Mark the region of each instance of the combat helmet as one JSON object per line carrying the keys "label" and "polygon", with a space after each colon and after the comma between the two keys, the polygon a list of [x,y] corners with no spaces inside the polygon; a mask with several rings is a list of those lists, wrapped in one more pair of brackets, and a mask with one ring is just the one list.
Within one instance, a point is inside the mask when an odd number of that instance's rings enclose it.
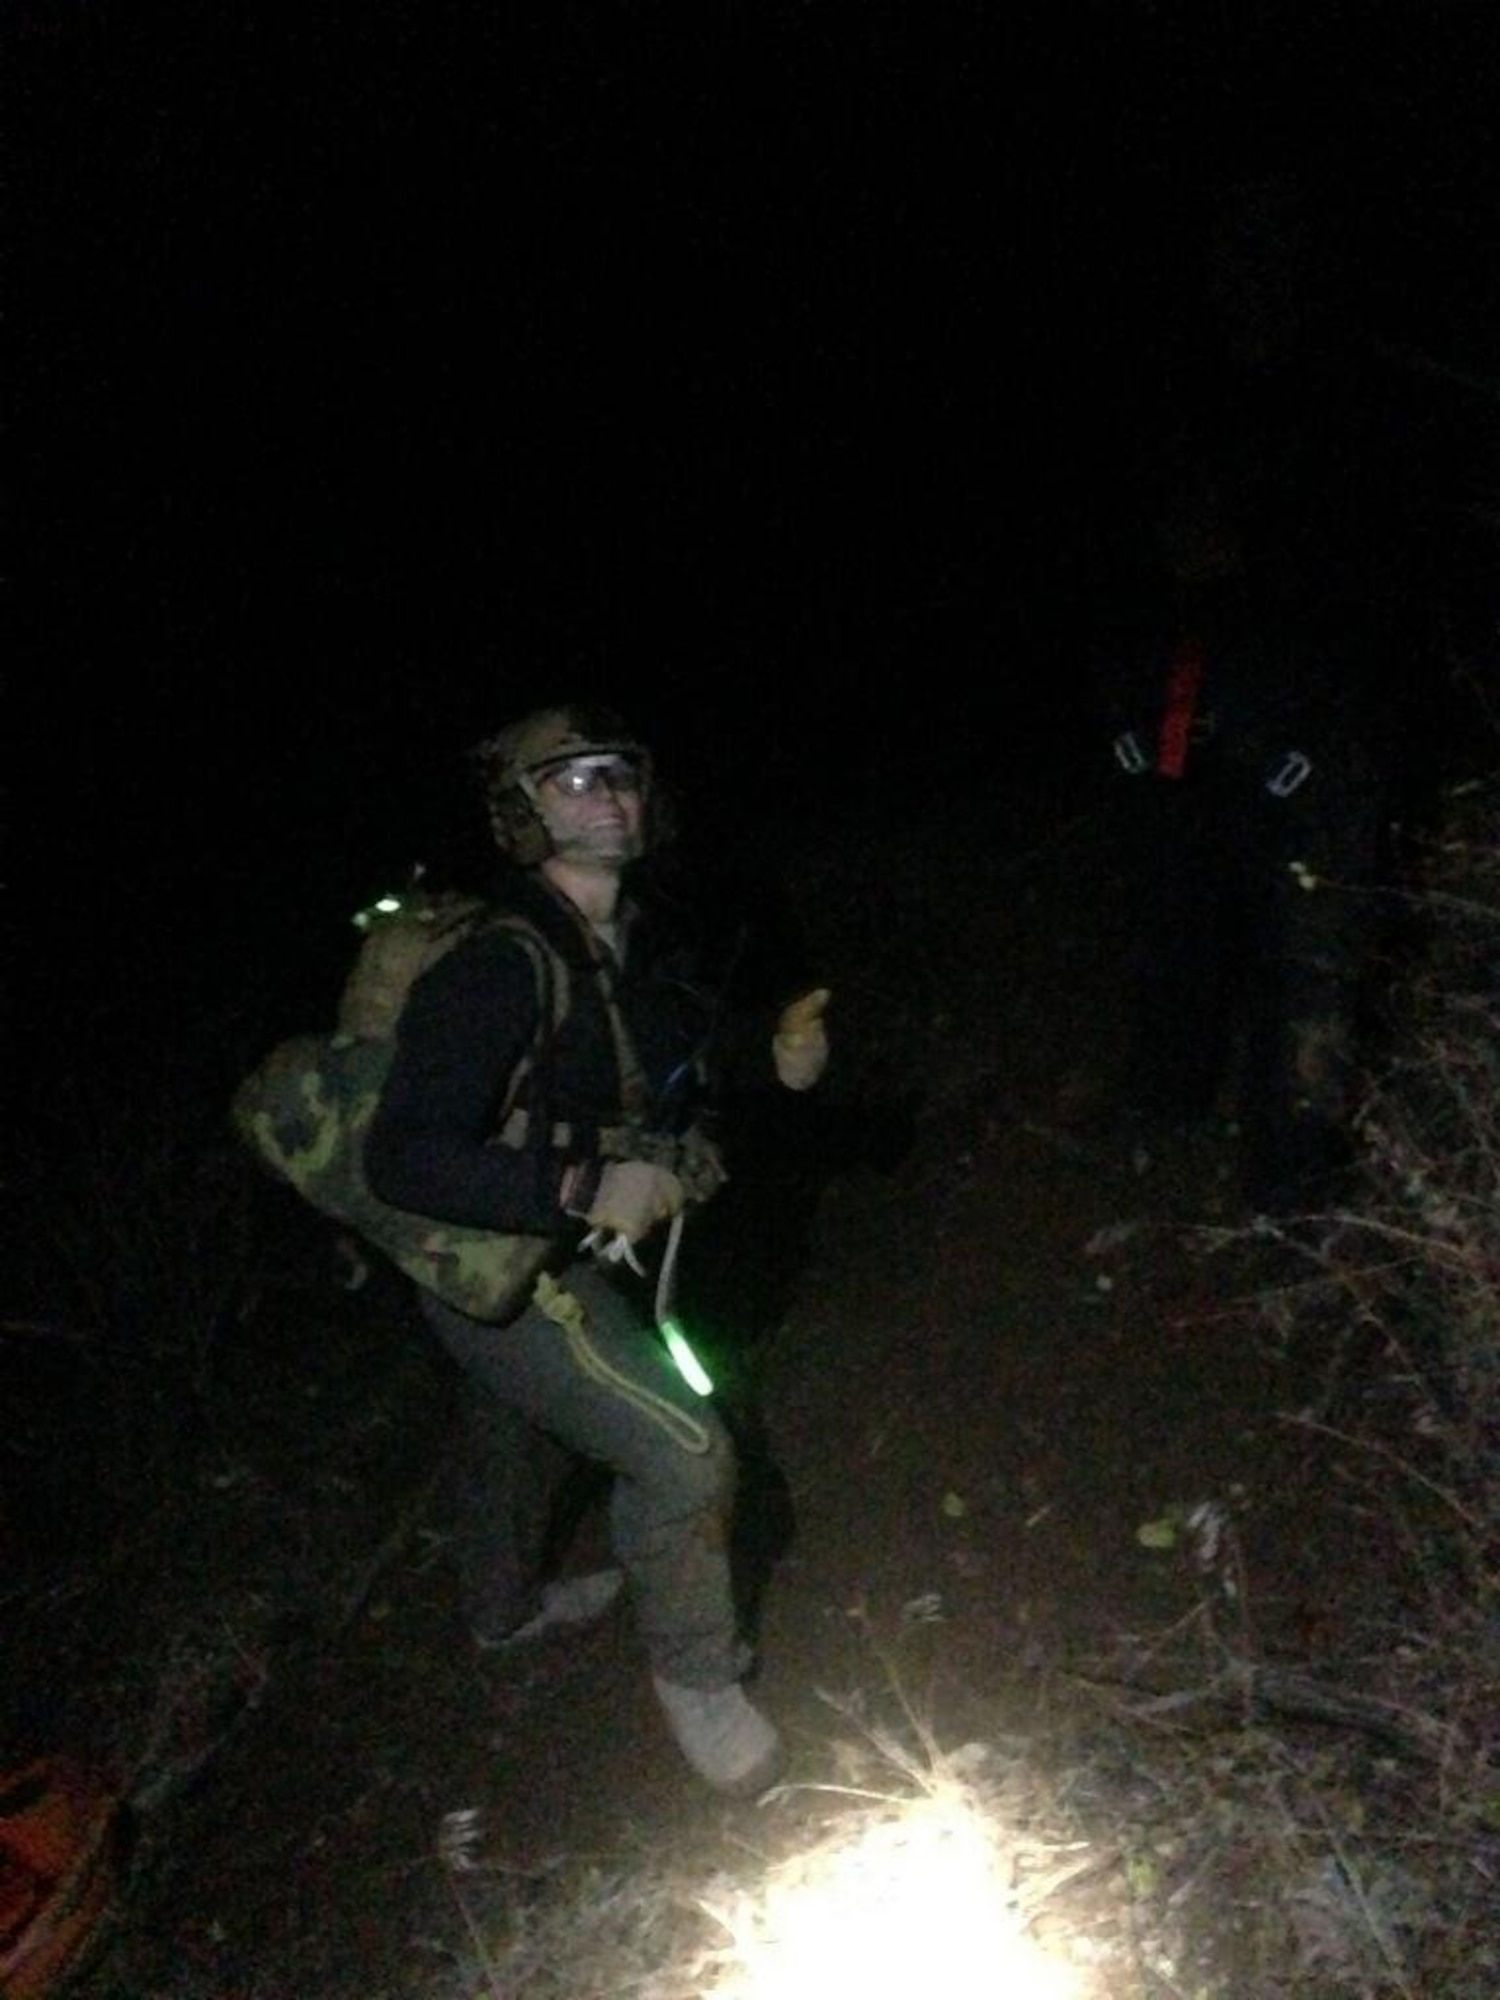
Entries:
{"label": "combat helmet", "polygon": [[480,772],[492,832],[499,849],[522,867],[536,866],[551,852],[551,837],[535,803],[534,784],[552,768],[578,757],[614,755],[629,758],[639,768],[642,793],[647,808],[646,845],[652,844],[653,812],[652,761],[650,752],[613,710],[588,704],[572,704],[535,710],[477,745],[471,755]]}

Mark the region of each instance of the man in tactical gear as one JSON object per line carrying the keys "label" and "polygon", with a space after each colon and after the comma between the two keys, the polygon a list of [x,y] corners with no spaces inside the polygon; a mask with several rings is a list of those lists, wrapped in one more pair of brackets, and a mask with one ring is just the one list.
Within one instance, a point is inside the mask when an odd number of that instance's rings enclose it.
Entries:
{"label": "man in tactical gear", "polygon": [[[719,1419],[674,1370],[645,1307],[628,1293],[621,1264],[633,1265],[666,1224],[670,1257],[682,1216],[713,1193],[724,1177],[695,1092],[713,1010],[680,943],[625,887],[630,868],[656,840],[661,814],[651,755],[615,715],[575,706],[531,713],[476,751],[504,876],[496,907],[534,932],[566,997],[550,1032],[538,1028],[555,996],[539,992],[535,961],[511,928],[479,926],[416,981],[402,1014],[391,1072],[365,1150],[367,1177],[382,1200],[442,1221],[551,1238],[555,1251],[529,1302],[503,1326],[473,1320],[425,1291],[421,1310],[463,1372],[472,1470],[465,1553],[471,1623],[481,1645],[508,1646],[598,1616],[627,1585],[666,1722],[693,1770],[717,1789],[742,1796],[765,1789],[781,1766],[779,1735],[741,1687],[749,1662],[731,1595],[728,1532],[735,1480],[734,1446]],[[612,1470],[611,1533],[620,1569],[549,1583],[538,1574],[551,1500],[539,1457],[549,1445]],[[792,1089],[815,1083],[828,1053],[819,993],[782,1015],[771,1049],[777,1074]]]}

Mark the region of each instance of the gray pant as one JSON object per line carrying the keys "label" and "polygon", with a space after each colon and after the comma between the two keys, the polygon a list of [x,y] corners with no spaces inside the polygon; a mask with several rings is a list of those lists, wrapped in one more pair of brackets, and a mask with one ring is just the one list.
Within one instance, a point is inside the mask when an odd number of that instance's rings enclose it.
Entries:
{"label": "gray pant", "polygon": [[469,1475],[462,1535],[470,1618],[478,1632],[498,1636],[525,1621],[537,1608],[538,1568],[549,1519],[551,1493],[544,1463],[548,1440],[612,1470],[611,1533],[654,1673],[682,1685],[716,1689],[739,1679],[749,1658],[738,1637],[730,1576],[728,1537],[735,1482],[734,1448],[710,1406],[687,1389],[641,1314],[590,1261],[570,1266],[559,1281],[583,1311],[570,1329],[531,1304],[514,1322],[501,1328],[470,1319],[429,1294],[419,1295],[424,1316],[463,1372],[466,1387]]}

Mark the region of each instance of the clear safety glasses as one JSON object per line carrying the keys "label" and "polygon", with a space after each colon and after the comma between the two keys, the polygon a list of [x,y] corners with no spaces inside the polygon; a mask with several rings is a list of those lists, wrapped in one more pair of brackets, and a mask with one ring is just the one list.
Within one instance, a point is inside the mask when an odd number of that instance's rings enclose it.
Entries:
{"label": "clear safety glasses", "polygon": [[537,782],[554,787],[563,797],[582,800],[606,789],[615,795],[637,795],[642,789],[641,769],[633,759],[617,754],[611,753],[573,758],[535,775]]}

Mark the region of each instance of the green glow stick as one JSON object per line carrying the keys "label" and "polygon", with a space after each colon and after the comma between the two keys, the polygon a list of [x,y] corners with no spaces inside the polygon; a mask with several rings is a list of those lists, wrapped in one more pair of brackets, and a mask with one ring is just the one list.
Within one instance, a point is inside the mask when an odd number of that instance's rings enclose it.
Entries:
{"label": "green glow stick", "polygon": [[686,1384],[699,1396],[706,1397],[713,1393],[713,1382],[693,1351],[676,1319],[668,1315],[659,1322],[659,1329],[670,1357]]}

